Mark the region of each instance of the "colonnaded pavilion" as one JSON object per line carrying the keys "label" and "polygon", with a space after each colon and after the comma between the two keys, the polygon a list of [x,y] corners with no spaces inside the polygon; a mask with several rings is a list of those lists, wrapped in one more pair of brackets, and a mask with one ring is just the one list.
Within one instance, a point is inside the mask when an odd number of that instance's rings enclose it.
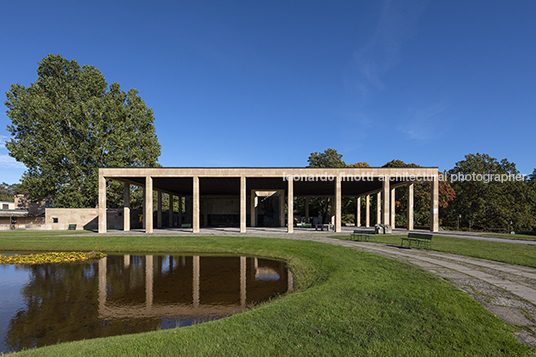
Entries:
{"label": "colonnaded pavilion", "polygon": [[[357,226],[361,226],[361,198],[366,200],[365,226],[370,226],[370,205],[371,195],[376,195],[377,205],[377,222],[395,227],[395,189],[408,186],[407,230],[414,230],[413,208],[414,196],[414,182],[431,181],[430,231],[437,232],[439,228],[438,209],[439,173],[437,167],[420,168],[103,168],[99,169],[99,233],[107,232],[106,195],[107,179],[124,183],[124,231],[130,231],[130,185],[143,187],[143,226],[146,233],[153,233],[153,225],[157,228],[187,227],[197,234],[202,227],[219,226],[225,225],[239,227],[239,232],[246,232],[248,227],[267,226],[286,227],[289,234],[294,232],[294,200],[298,197],[305,197],[305,215],[308,219],[308,198],[329,197],[332,201],[333,230],[341,233],[341,197],[357,197]],[[162,219],[162,197],[165,193],[169,196],[168,221],[165,225]],[[153,221],[153,191],[157,192],[156,226]],[[173,212],[173,202],[178,196],[179,212]]]}

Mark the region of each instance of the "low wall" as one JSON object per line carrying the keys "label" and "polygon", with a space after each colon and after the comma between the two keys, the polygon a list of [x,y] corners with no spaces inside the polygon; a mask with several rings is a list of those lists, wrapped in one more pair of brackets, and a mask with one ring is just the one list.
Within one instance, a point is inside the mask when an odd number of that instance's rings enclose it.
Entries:
{"label": "low wall", "polygon": [[[76,230],[98,230],[98,208],[93,208],[89,209],[85,208],[45,208],[45,229],[60,230],[66,230],[70,224],[77,224]],[[107,209],[107,225],[108,229],[123,229],[123,209]]]}

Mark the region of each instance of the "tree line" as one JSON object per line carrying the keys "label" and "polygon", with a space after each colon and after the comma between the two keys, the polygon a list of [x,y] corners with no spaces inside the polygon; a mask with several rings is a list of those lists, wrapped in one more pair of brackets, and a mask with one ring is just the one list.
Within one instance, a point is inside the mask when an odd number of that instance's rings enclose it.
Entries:
{"label": "tree line", "polygon": [[[522,178],[514,163],[506,159],[498,160],[486,154],[475,153],[467,155],[451,169],[442,173],[445,179],[439,183],[439,208],[440,226],[447,229],[501,231],[527,231],[536,230],[536,168],[529,177]],[[414,223],[416,227],[428,227],[430,218],[430,182],[425,181],[414,183]],[[333,168],[350,167],[371,167],[365,162],[358,162],[354,164],[346,164],[337,150],[330,148],[322,152],[314,152],[309,155],[307,167]],[[397,226],[405,226],[407,222],[407,187],[400,187],[395,192],[395,221]],[[310,216],[328,217],[332,203],[329,198],[315,198],[310,200],[309,207]],[[357,205],[356,198],[342,198],[342,222],[351,223],[356,222]],[[421,167],[414,163],[407,163],[396,159],[386,163],[381,167]],[[299,199],[296,206],[297,214],[305,215],[304,200]],[[371,224],[375,224],[376,199],[371,199]],[[366,205],[365,200],[361,200],[362,215]],[[460,177],[472,179],[459,180]],[[363,216],[360,221],[365,224]],[[498,178],[504,178],[501,182]]]}

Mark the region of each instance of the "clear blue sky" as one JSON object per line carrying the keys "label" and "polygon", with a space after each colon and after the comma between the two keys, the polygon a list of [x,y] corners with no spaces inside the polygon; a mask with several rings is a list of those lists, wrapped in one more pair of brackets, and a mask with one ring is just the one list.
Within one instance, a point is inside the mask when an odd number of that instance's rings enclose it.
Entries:
{"label": "clear blue sky", "polygon": [[[94,66],[104,74],[108,83],[118,82],[124,90],[136,88],[147,105],[154,110],[156,131],[162,147],[161,164],[170,167],[193,166],[306,166],[310,152],[336,148],[348,164],[364,161],[373,166],[380,166],[393,159],[449,170],[468,153],[486,153],[494,157],[515,162],[521,173],[530,174],[536,166],[536,1],[317,1],[313,0],[169,1],[30,1],[4,1],[0,14],[1,51],[0,56],[0,89],[5,93],[13,82],[28,85],[36,80],[38,62],[51,53]],[[25,168],[9,157],[3,142],[10,136],[5,127],[11,122],[5,114],[0,114],[0,182],[16,183]]]}

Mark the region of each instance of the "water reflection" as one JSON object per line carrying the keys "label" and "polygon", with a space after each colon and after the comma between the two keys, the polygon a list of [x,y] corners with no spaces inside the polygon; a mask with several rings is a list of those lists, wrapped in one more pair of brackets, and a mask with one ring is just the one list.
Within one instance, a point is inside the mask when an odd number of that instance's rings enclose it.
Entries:
{"label": "water reflection", "polygon": [[0,282],[1,291],[20,291],[19,303],[0,306],[0,332],[4,331],[4,343],[0,347],[0,352],[16,351],[68,341],[133,333],[184,326],[220,318],[244,310],[248,306],[285,292],[292,287],[292,278],[284,262],[246,257],[181,256],[169,255],[125,255],[108,257],[92,263],[1,266]]}

